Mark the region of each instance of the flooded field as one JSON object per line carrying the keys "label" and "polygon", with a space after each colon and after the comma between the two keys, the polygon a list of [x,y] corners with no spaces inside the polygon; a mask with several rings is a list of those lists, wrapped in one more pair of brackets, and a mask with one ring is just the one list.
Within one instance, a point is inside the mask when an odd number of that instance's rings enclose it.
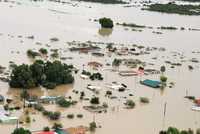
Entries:
{"label": "flooded field", "polygon": [[[30,95],[43,96],[60,96],[71,97],[79,103],[68,108],[62,108],[53,104],[44,104],[44,107],[48,110],[61,112],[63,117],[57,121],[62,123],[64,128],[74,127],[82,125],[87,127],[91,121],[95,121],[99,127],[96,129],[95,134],[131,134],[135,133],[140,134],[158,134],[161,129],[167,129],[170,125],[184,130],[190,128],[195,130],[200,127],[200,112],[192,111],[193,102],[185,98],[186,94],[200,98],[200,92],[199,90],[200,62],[192,62],[191,59],[200,60],[200,30],[188,30],[189,29],[200,29],[200,16],[188,16],[172,14],[164,14],[141,10],[141,5],[137,7],[127,7],[124,5],[108,5],[86,2],[68,1],[64,4],[47,1],[42,1],[34,2],[26,0],[13,0],[15,1],[0,2],[0,58],[1,56],[0,65],[6,68],[6,72],[10,73],[9,65],[11,61],[19,65],[23,63],[31,64],[33,59],[28,58],[26,53],[28,48],[37,51],[41,48],[46,48],[50,54],[51,49],[58,49],[59,56],[58,60],[63,58],[62,62],[73,65],[80,71],[76,74],[74,74],[75,80],[74,84],[57,86],[55,89],[50,90],[40,87],[28,90]],[[132,70],[132,68],[122,65],[116,68],[111,66],[114,58],[123,59],[138,59],[146,63],[145,68],[160,70],[160,66],[165,65],[166,69],[165,75],[168,77],[167,84],[164,90],[151,88],[140,84],[140,80],[149,79],[159,80],[161,74],[155,74],[139,76],[120,76],[117,71],[124,70]],[[44,126],[52,126],[55,121],[51,121],[39,112],[29,108],[30,112],[30,116],[33,121],[29,124],[22,124],[18,125],[33,131],[38,130],[42,130]],[[91,105],[89,101],[79,99],[80,95],[75,93],[75,90],[79,92],[84,91],[87,98],[97,95],[100,99],[100,103],[106,102],[109,106],[106,113],[93,113],[84,109],[83,106]],[[153,27],[153,29],[143,28],[142,31],[134,31],[129,27],[124,27],[116,24],[112,30],[102,29],[98,22],[93,21],[102,17],[109,17],[116,23],[133,23]],[[144,49],[148,54],[133,55],[129,54],[123,55],[107,52],[106,45],[111,42],[114,43],[114,46],[119,49],[124,47],[133,48],[134,44],[144,46]],[[18,106],[22,106],[20,95],[21,90],[10,88],[7,82],[0,82],[0,94],[8,98],[12,98]],[[91,44],[100,47],[100,52],[105,55],[101,57],[92,55],[91,52],[85,53],[69,51],[69,47],[78,47],[80,42],[81,44],[91,40]],[[107,84],[113,82],[124,83],[128,90],[121,92],[112,90],[113,95],[118,97],[112,100],[104,95],[108,89]],[[92,81],[88,79],[82,79],[80,76],[83,69],[92,72],[100,72],[104,78],[103,81]],[[1,134],[10,134],[16,128],[16,124],[0,124]],[[155,29],[161,26],[165,26],[184,27],[186,30],[167,30]],[[127,99],[132,99],[136,104],[135,109],[126,109],[124,105]],[[88,66],[88,62],[97,61],[103,65],[97,71]],[[101,87],[101,91],[97,94],[87,89],[88,84],[95,85]],[[77,118],[71,119],[65,118],[69,113],[78,114],[84,114],[82,119]],[[142,104],[139,97],[145,97],[149,98],[150,104]],[[23,109],[12,113],[20,118],[23,114]],[[165,62],[170,61],[173,63],[181,63],[181,66],[173,66]],[[53,60],[48,53],[48,58],[40,57],[36,59]],[[59,41],[53,42],[49,39],[57,37]],[[164,119],[164,106],[166,103],[166,114]],[[26,38],[29,36],[34,36],[34,39]],[[193,67],[193,70],[188,69],[189,65]],[[171,82],[175,84],[171,87],[169,86]],[[163,34],[155,34],[155,32],[160,32]],[[128,5],[134,5],[133,1]],[[75,45],[71,45],[73,40]],[[166,51],[161,51],[165,47]],[[150,51],[146,51],[149,47]],[[155,51],[152,47],[156,47]]]}

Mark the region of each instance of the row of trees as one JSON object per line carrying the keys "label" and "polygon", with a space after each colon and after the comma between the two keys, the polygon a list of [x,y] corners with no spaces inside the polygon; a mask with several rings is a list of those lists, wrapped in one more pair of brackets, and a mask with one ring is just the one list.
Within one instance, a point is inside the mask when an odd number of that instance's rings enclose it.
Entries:
{"label": "row of trees", "polygon": [[197,128],[196,133],[191,129],[185,130],[180,130],[174,127],[170,127],[165,131],[163,131],[163,130],[158,133],[161,134],[200,134],[200,129],[198,129]]}
{"label": "row of trees", "polygon": [[59,61],[49,62],[51,61],[44,62],[41,60],[37,60],[31,65],[24,64],[14,67],[10,76],[11,79],[10,80],[9,85],[14,88],[25,88],[27,89],[37,87],[41,85],[47,88],[53,89],[54,88],[58,85],[63,84],[68,84],[73,83],[74,79],[73,75],[72,77],[72,72],[73,66],[71,65],[63,64]]}

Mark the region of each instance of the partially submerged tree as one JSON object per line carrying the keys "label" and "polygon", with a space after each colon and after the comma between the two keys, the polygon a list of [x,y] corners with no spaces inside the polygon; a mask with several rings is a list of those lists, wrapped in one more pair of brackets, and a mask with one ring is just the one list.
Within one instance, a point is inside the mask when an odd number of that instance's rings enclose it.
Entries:
{"label": "partially submerged tree", "polygon": [[93,97],[92,99],[91,97],[90,103],[93,104],[99,104],[100,102],[98,97]]}
{"label": "partially submerged tree", "polygon": [[48,88],[55,88],[55,86],[62,84],[69,84],[73,83],[74,79],[74,78],[71,73],[73,68],[73,66],[65,64],[63,64],[59,61],[49,62],[51,61],[44,62],[40,60],[36,60],[32,65],[27,65],[23,64],[15,67],[12,71],[11,76],[10,74],[11,81],[10,79],[9,85],[14,88],[24,88],[28,89],[30,88],[37,87],[40,85],[41,85]]}
{"label": "partially submerged tree", "polygon": [[114,24],[113,26],[113,21],[109,18],[107,18],[103,17],[105,18],[101,18],[99,19],[99,23],[100,23],[102,28],[113,28]]}

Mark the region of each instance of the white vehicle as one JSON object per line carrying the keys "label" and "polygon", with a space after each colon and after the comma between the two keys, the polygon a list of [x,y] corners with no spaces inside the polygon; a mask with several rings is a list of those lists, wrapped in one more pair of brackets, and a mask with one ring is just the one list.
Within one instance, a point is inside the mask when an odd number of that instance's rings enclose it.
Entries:
{"label": "white vehicle", "polygon": [[200,111],[200,106],[192,106],[191,110],[192,109],[194,111]]}
{"label": "white vehicle", "polygon": [[83,79],[88,79],[90,77],[87,75],[82,74],[79,76]]}

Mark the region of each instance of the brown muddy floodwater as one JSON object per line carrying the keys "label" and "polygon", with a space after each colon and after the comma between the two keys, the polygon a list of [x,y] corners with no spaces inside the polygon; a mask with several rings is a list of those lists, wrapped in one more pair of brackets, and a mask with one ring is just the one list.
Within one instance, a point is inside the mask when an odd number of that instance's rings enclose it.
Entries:
{"label": "brown muddy floodwater", "polygon": [[[82,70],[84,65],[91,61],[98,61],[104,65],[99,71],[103,74],[104,79],[102,82],[96,81],[84,80],[80,78],[80,71],[75,76],[75,83],[72,85],[62,85],[53,90],[47,90],[41,87],[35,89],[29,90],[29,94],[40,96],[46,95],[55,96],[60,95],[68,97],[71,96],[74,100],[78,100],[78,104],[72,107],[66,109],[50,104],[45,106],[46,109],[53,111],[60,111],[63,117],[70,113],[79,114],[83,114],[83,119],[74,118],[74,119],[61,118],[58,122],[62,123],[65,128],[83,125],[87,126],[95,118],[96,123],[101,127],[96,130],[95,134],[158,134],[159,130],[165,129],[169,126],[174,126],[181,129],[193,128],[192,129],[200,128],[200,112],[196,112],[191,110],[193,103],[183,98],[187,93],[196,97],[200,97],[199,80],[200,72],[199,63],[190,62],[189,59],[194,58],[200,59],[200,54],[191,52],[200,50],[200,31],[178,30],[174,31],[166,30],[155,30],[164,34],[154,34],[152,29],[145,29],[141,32],[133,31],[129,28],[125,29],[121,26],[116,25],[113,30],[101,29],[98,23],[92,20],[102,17],[110,17],[116,22],[122,23],[124,22],[156,27],[161,26],[170,26],[192,28],[200,29],[200,17],[196,16],[187,16],[171,14],[163,14],[140,10],[140,7],[125,7],[122,5],[107,5],[72,1],[68,4],[63,4],[46,1],[40,2],[31,2],[27,0],[13,0],[13,2],[0,2],[0,58],[1,56],[0,65],[8,68],[10,60],[18,64],[26,63],[30,64],[32,61],[26,57],[26,51],[29,49],[37,50],[43,47],[49,49],[59,49],[59,54],[63,57],[73,57],[62,62],[69,64],[73,64],[76,68]],[[159,70],[161,65],[165,65],[167,70],[165,74],[168,78],[168,82],[173,82],[176,84],[171,89],[167,86],[164,90],[154,89],[144,86],[139,83],[140,79],[159,79],[160,75],[148,75],[141,78],[136,76],[126,77],[121,77],[115,72],[110,71],[111,66],[106,66],[107,62],[111,64],[114,58],[120,58],[124,59],[128,58],[139,59],[148,63],[145,68],[154,68]],[[133,55],[124,56],[120,56],[113,54],[110,56],[106,53],[105,44],[100,44],[101,52],[106,55],[103,57],[96,57],[89,54],[71,52],[67,49],[70,47],[66,42],[74,40],[84,42],[89,40],[97,42],[113,42],[118,43],[117,48],[124,46],[131,47],[127,44],[137,44],[146,46],[165,47],[168,51],[162,52],[157,50],[148,55],[132,56]],[[79,101],[80,96],[74,93],[73,90],[84,91],[89,99],[94,93],[86,89],[87,84],[91,84],[102,87],[102,91],[97,95],[100,99],[101,103],[106,102],[109,106],[107,113],[95,114],[85,111],[82,107],[90,103],[87,101]],[[30,117],[36,121],[25,125],[19,125],[32,130],[41,130],[45,126],[51,126],[55,122],[50,121],[39,112],[31,111]],[[130,90],[120,93],[113,90],[113,94],[119,98],[110,100],[104,96],[107,89],[105,85],[114,81],[126,84]],[[0,93],[8,98],[14,98],[17,104],[21,105],[19,89],[10,89],[7,83],[0,82]],[[10,134],[17,125],[0,124],[1,134]],[[124,109],[124,102],[126,101],[125,97],[132,99],[137,103],[135,109]],[[180,67],[171,68],[170,65],[165,64],[166,59],[176,63],[185,60]],[[140,104],[139,100],[141,96],[150,98],[150,104]],[[163,122],[163,112],[165,103],[167,103],[165,120]],[[60,38],[58,42],[49,42],[52,37]],[[188,65],[195,66],[193,71],[188,71]],[[13,115],[22,116],[22,111],[18,111]],[[34,35],[35,39],[27,39],[26,36]],[[93,72],[95,71],[85,65],[85,69]],[[128,69],[124,66],[120,66],[119,70]],[[181,54],[176,56],[172,51]],[[156,61],[151,58],[157,57]],[[133,97],[128,95],[133,93]],[[181,55],[185,58],[181,59]]]}

